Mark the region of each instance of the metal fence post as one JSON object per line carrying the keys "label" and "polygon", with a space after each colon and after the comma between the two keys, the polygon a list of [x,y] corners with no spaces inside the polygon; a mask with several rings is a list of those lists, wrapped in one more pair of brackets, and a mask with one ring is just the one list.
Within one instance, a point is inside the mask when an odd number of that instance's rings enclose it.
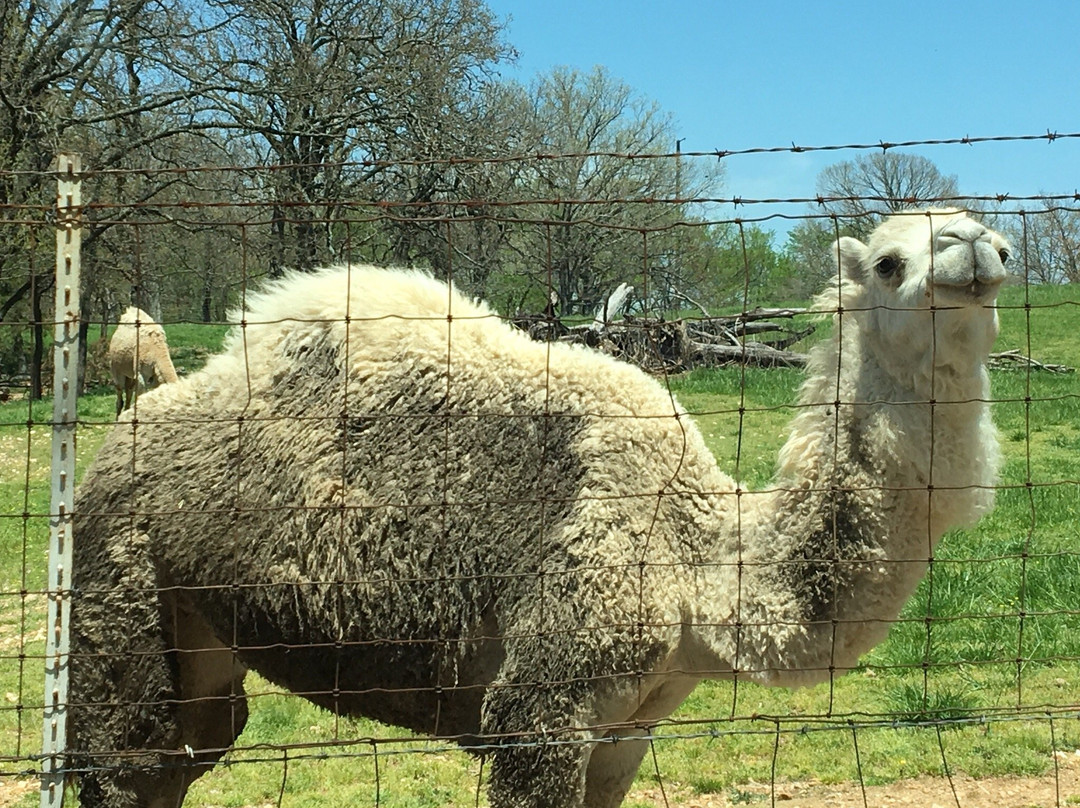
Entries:
{"label": "metal fence post", "polygon": [[66,744],[66,723],[68,696],[68,671],[73,492],[74,485],[79,325],[80,313],[79,295],[81,192],[79,155],[60,154],[57,163],[58,189],[56,215],[57,239],[53,355],[54,359],[50,534],[47,592],[48,596],[41,785],[41,808],[59,808],[63,802],[64,786],[63,756]]}

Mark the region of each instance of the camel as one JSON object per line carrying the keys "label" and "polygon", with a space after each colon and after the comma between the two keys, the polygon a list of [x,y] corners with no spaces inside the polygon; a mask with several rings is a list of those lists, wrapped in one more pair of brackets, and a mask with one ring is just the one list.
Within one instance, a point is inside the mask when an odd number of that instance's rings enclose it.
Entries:
{"label": "camel", "polygon": [[371,718],[458,743],[491,758],[489,796],[492,807],[609,808],[621,804],[646,750],[648,728],[670,714],[703,678],[737,678],[782,686],[806,685],[844,673],[882,637],[923,575],[944,531],[971,524],[992,508],[999,457],[986,362],[997,332],[996,298],[1010,247],[1002,237],[958,210],[929,210],[890,217],[863,242],[840,238],[837,277],[816,303],[835,317],[832,337],[815,348],[772,485],[752,492],[720,470],[696,426],[663,385],[627,364],[583,347],[533,342],[478,303],[423,273],[358,266],[288,276],[249,301],[242,327],[204,369],[141,398],[138,432],[123,414],[76,493],[70,764],[80,773],[83,806],[172,806],[235,742],[248,716],[242,680],[249,669],[333,712]]}
{"label": "camel", "polygon": [[108,358],[112,380],[117,394],[116,415],[131,407],[133,397],[140,385],[147,386],[153,383],[174,383],[178,378],[170,356],[163,328],[146,313],[136,307],[130,307],[124,311],[109,343]]}

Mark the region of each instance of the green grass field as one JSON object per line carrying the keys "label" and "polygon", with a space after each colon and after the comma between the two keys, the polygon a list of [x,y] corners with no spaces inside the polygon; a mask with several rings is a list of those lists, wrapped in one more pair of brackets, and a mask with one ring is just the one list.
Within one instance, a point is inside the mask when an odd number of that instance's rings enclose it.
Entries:
{"label": "green grass field", "polygon": [[[946,535],[930,572],[884,643],[865,657],[861,670],[816,687],[797,691],[764,688],[740,681],[703,683],[658,734],[638,780],[644,788],[657,778],[701,794],[738,794],[740,783],[813,778],[831,783],[861,777],[868,785],[950,768],[976,776],[1050,773],[1053,751],[1080,745],[1080,375],[1004,369],[992,373],[994,408],[1006,459],[996,510],[973,529]],[[370,722],[339,719],[250,677],[252,717],[239,743],[244,748],[193,787],[189,805],[240,806],[275,804],[281,795],[289,806],[372,802],[413,808],[474,803],[484,773],[478,759]],[[40,748],[43,624],[48,502],[50,405],[15,401],[0,406],[0,786],[34,765],[27,758]],[[768,481],[801,376],[797,371],[736,369],[701,370],[670,379],[671,387],[695,417],[722,466],[754,487]],[[1070,287],[1010,288],[1002,292],[1000,350],[1016,348],[1042,362],[1080,365],[1080,291]],[[101,387],[81,401],[78,458],[82,470],[112,421],[113,395]],[[178,367],[190,373],[221,343],[222,331],[191,325],[168,328]],[[953,719],[944,729],[918,724],[936,719]],[[31,791],[14,804],[27,807],[38,799]],[[272,744],[293,744],[286,760]]]}

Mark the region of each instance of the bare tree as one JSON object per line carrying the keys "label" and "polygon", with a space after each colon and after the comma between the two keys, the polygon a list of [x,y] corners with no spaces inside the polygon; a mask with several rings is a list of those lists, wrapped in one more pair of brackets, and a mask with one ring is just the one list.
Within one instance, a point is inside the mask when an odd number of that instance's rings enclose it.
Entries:
{"label": "bare tree", "polygon": [[[481,0],[212,0],[207,4],[220,18],[213,53],[207,59],[215,74],[206,78],[223,126],[252,137],[269,163],[278,166],[269,188],[273,207],[273,231],[278,247],[273,269],[278,271],[286,265],[309,269],[333,253],[334,224],[347,211],[342,202],[365,194],[373,201],[385,202],[378,179],[397,161],[418,161],[451,150],[439,139],[446,130],[455,130],[462,99],[482,83],[489,66],[510,53],[501,42],[501,29]],[[420,202],[444,179],[441,171],[421,172],[413,194]]]}
{"label": "bare tree", "polygon": [[1009,266],[1012,272],[1033,282],[1044,283],[1080,283],[1080,210],[1062,206],[1057,202],[1046,199],[1039,208],[1008,216],[1001,226],[1019,252]]}
{"label": "bare tree", "polygon": [[[272,271],[288,264],[303,267],[349,252],[356,229],[342,201],[368,199],[367,220],[387,199],[418,200],[432,184],[418,171],[409,197],[393,197],[389,167],[461,151],[453,144],[476,139],[472,103],[492,64],[512,53],[500,40],[501,30],[481,0],[249,0],[192,4],[179,0],[130,0],[98,3],[93,0],[13,0],[0,7],[0,153],[6,170],[0,177],[1,203],[49,205],[53,195],[46,172],[58,148],[81,150],[85,165],[100,173],[83,198],[96,203],[84,236],[86,314],[96,307],[102,319],[126,298],[157,314],[162,288],[186,288],[186,301],[199,300],[202,318],[222,309],[230,282],[222,251],[239,249],[234,240],[198,237],[215,216],[191,212],[190,203],[220,192],[229,200],[267,203],[275,239],[267,260]],[[0,316],[34,320],[37,349],[42,347],[41,301],[52,276],[26,267],[47,267],[48,239],[38,239],[41,261],[27,261],[27,230],[12,228],[0,233]],[[215,163],[273,163],[279,170],[237,183],[217,172],[185,170]],[[260,251],[245,229],[245,262]],[[205,245],[205,261],[194,259],[199,250],[181,249],[199,240]],[[33,393],[40,394],[40,362],[34,362]],[[452,171],[440,170],[436,184],[455,181]],[[190,295],[193,275],[202,278],[199,295]]]}
{"label": "bare tree", "polygon": [[523,161],[505,158],[522,152],[521,130],[528,119],[528,103],[516,85],[489,82],[471,93],[440,102],[443,111],[433,107],[420,108],[403,135],[410,140],[400,143],[401,153],[417,155],[423,159],[398,161],[373,180],[378,197],[396,203],[395,215],[387,221],[392,246],[391,259],[398,263],[427,265],[438,277],[452,278],[459,286],[481,296],[487,293],[489,279],[503,270],[516,213],[512,203],[520,198],[520,186],[527,167]]}
{"label": "bare tree", "polygon": [[[184,50],[188,19],[182,0],[132,0],[97,4],[89,0],[16,0],[3,4],[0,19],[0,141],[3,166],[11,170],[0,175],[0,202],[12,205],[47,205],[54,192],[47,171],[59,149],[75,149],[84,153],[84,165],[98,170],[131,165],[125,161],[145,158],[158,145],[198,126],[197,92],[171,69]],[[0,319],[24,312],[33,323],[35,349],[31,372],[31,396],[41,395],[42,296],[51,286],[51,272],[26,274],[26,229],[0,234]],[[89,220],[83,249],[91,255],[96,240],[138,208],[136,204],[110,210],[107,216]],[[136,203],[147,203],[160,188],[175,184],[175,178],[161,178],[159,182],[140,182],[138,188],[124,188],[124,196]],[[44,259],[30,266],[49,266]],[[88,188],[83,201],[91,201]]]}
{"label": "bare tree", "polygon": [[707,172],[669,156],[676,142],[672,118],[599,66],[588,73],[561,67],[538,79],[530,89],[532,104],[531,132],[535,151],[554,156],[530,164],[522,192],[536,202],[526,214],[547,224],[533,230],[523,248],[529,265],[550,271],[564,311],[592,311],[617,282],[652,274],[652,260],[667,259],[663,277],[678,277],[678,268],[670,265],[671,253],[658,231],[687,217],[685,206],[661,200],[698,196],[716,188],[722,174],[718,168]]}
{"label": "bare tree", "polygon": [[859,156],[855,160],[836,163],[825,168],[817,178],[817,194],[825,200],[821,204],[826,210],[843,218],[846,233],[860,237],[870,232],[885,214],[922,207],[935,202],[956,202],[959,196],[957,177],[942,174],[932,161],[920,155],[890,151]]}
{"label": "bare tree", "polygon": [[816,185],[821,202],[812,208],[815,215],[825,211],[832,216],[828,218],[808,218],[791,229],[783,252],[797,272],[792,277],[792,293],[799,297],[809,294],[837,272],[837,257],[834,244],[839,236],[864,237],[888,214],[935,204],[956,204],[960,201],[957,178],[942,174],[932,161],[919,155],[891,151],[860,156],[853,160],[839,162],[828,166],[819,173]]}

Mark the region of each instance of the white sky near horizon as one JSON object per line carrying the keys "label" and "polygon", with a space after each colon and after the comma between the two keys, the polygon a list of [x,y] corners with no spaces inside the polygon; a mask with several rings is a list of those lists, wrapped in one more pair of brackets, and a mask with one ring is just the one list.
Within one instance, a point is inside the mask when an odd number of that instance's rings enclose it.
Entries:
{"label": "white sky near horizon", "polygon": [[[803,145],[829,145],[1080,132],[1080,2],[1073,0],[986,1],[977,3],[909,2],[730,2],[617,0],[486,0],[496,17],[507,22],[506,40],[520,52],[517,64],[502,67],[502,76],[526,82],[560,64],[587,71],[597,64],[672,115],[683,152]],[[925,146],[907,150],[931,158],[943,174],[956,175],[962,193],[970,195],[1074,193],[1080,190],[1080,137],[1038,141]],[[727,157],[724,197],[761,198],[813,197],[817,174],[827,165],[863,153],[847,151],[742,155]],[[806,214],[807,205],[742,206],[737,215],[749,217],[781,212]],[[789,226],[776,219],[763,225],[782,234]]]}

